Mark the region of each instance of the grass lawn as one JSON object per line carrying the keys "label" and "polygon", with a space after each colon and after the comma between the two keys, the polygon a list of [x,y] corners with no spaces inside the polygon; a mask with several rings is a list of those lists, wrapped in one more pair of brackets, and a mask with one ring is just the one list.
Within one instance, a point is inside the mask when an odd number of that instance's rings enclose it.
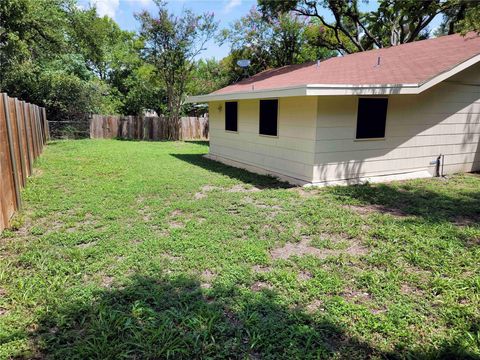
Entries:
{"label": "grass lawn", "polygon": [[471,174],[388,184],[312,189],[291,188],[271,178],[258,176],[201,158],[208,149],[205,143],[101,141],[84,140],[52,142],[36,165],[36,172],[23,193],[24,211],[15,219],[16,230],[5,231],[0,241],[0,358],[116,359],[123,358],[250,358],[254,359],[333,358],[480,358],[480,176]]}

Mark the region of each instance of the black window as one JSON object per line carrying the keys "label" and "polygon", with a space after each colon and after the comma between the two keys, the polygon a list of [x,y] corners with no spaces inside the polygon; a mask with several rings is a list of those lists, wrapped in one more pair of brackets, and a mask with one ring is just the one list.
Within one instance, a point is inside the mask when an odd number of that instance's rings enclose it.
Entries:
{"label": "black window", "polygon": [[388,99],[384,98],[360,98],[358,105],[356,139],[377,138],[383,138],[385,135],[386,117],[387,113]]}
{"label": "black window", "polygon": [[277,126],[278,104],[278,100],[260,100],[259,133],[263,135],[268,135],[277,136]]}
{"label": "black window", "polygon": [[237,131],[238,129],[238,103],[236,102],[226,102],[225,105],[225,130],[232,131]]}

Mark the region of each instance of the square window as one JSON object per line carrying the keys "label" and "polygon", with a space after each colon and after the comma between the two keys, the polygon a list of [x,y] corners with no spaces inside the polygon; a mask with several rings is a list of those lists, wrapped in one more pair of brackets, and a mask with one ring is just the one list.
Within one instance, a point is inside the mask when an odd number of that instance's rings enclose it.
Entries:
{"label": "square window", "polygon": [[277,128],[278,106],[278,100],[260,100],[259,130],[259,133],[263,135],[277,136]]}
{"label": "square window", "polygon": [[238,102],[226,102],[225,105],[225,130],[230,131],[234,131],[235,133],[238,129]]}
{"label": "square window", "polygon": [[388,103],[388,98],[360,98],[358,104],[356,139],[384,138],[385,136],[386,119]]}

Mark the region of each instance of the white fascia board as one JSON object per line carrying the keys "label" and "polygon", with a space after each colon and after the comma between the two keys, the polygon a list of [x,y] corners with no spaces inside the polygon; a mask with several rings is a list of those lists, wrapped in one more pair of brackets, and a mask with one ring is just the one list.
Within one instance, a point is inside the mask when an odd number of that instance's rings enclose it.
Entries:
{"label": "white fascia board", "polygon": [[409,94],[416,93],[419,84],[383,84],[379,85],[377,84],[365,85],[321,84],[309,84],[307,87],[307,95],[310,96],[355,95],[381,95],[404,94]]}
{"label": "white fascia board", "polygon": [[471,58],[440,74],[422,83],[398,84],[377,84],[361,85],[339,84],[309,84],[298,86],[264,90],[254,90],[250,91],[225,94],[212,94],[188,97],[186,101],[192,103],[199,102],[222,101],[248,99],[271,98],[289,97],[298,96],[317,96],[354,95],[361,96],[384,95],[407,94],[418,94],[428,89],[475,64],[480,62],[480,54]]}
{"label": "white fascia board", "polygon": [[441,82],[474,65],[480,61],[480,53],[471,58],[440,74],[428,80],[421,84],[419,88],[421,92],[426,90]]}
{"label": "white fascia board", "polygon": [[298,96],[307,96],[307,87],[304,85],[301,86],[289,87],[275,89],[261,90],[255,90],[244,92],[239,92],[223,94],[211,94],[195,96],[191,96],[187,98],[186,102],[189,103],[202,102],[235,100],[267,98],[289,97]]}

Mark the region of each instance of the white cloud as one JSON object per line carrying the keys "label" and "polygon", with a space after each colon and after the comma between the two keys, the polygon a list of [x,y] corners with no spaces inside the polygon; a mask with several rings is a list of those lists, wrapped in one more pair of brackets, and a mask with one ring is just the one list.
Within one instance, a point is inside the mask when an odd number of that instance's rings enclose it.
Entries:
{"label": "white cloud", "polygon": [[224,13],[228,13],[232,11],[235,7],[240,6],[242,1],[240,0],[228,0],[228,2],[223,9]]}
{"label": "white cloud", "polygon": [[94,0],[93,3],[96,6],[97,12],[100,16],[105,16],[105,15],[113,19],[114,18],[118,8],[120,0]]}

